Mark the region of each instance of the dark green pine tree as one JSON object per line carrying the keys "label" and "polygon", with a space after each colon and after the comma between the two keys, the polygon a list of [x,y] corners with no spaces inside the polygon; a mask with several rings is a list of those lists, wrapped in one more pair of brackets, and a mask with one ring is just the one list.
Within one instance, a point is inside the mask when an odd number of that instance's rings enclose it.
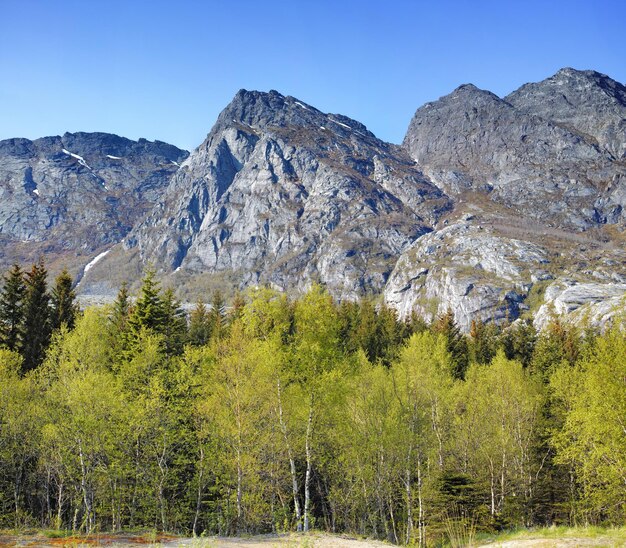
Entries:
{"label": "dark green pine tree", "polygon": [[36,368],[42,361],[50,341],[51,327],[49,302],[50,298],[47,289],[47,271],[42,258],[25,274],[24,319],[24,336],[20,347],[20,351],[24,359],[23,368],[25,372]]}
{"label": "dark green pine tree", "polygon": [[51,307],[51,326],[53,330],[59,329],[64,325],[69,329],[73,329],[79,310],[78,304],[75,302],[76,296],[73,290],[73,280],[69,273],[64,269],[55,280],[50,301]]}
{"label": "dark green pine tree", "polygon": [[212,339],[221,339],[224,334],[224,330],[226,322],[226,304],[222,293],[217,289],[213,294],[211,304],[211,308],[209,312],[209,321]]}
{"label": "dark green pine tree", "polygon": [[537,332],[531,320],[519,320],[504,330],[502,337],[502,345],[508,359],[520,361],[526,368],[531,364],[537,339]]}
{"label": "dark green pine tree", "polygon": [[112,311],[110,317],[110,321],[116,336],[125,333],[129,317],[131,305],[129,296],[127,283],[123,282],[119,290],[115,302],[114,300]]}
{"label": "dark green pine tree", "polygon": [[167,356],[173,356],[181,354],[188,335],[186,314],[175,297],[173,290],[168,287],[163,296],[163,313],[164,323],[161,331],[165,336],[165,351]]}
{"label": "dark green pine tree", "polygon": [[359,302],[358,325],[356,332],[356,339],[360,347],[365,353],[371,363],[375,363],[379,356],[379,352],[377,336],[377,316],[375,307],[369,299],[363,299]]}
{"label": "dark green pine tree", "polygon": [[189,341],[192,346],[203,346],[209,342],[211,334],[211,326],[209,320],[209,315],[208,310],[204,303],[199,301],[191,312],[189,323]]}
{"label": "dark green pine tree", "polygon": [[400,347],[406,335],[405,323],[399,321],[396,310],[388,306],[383,303],[378,309],[376,320],[376,335],[377,357],[385,366],[390,366],[392,361],[396,358]]}
{"label": "dark green pine tree", "polygon": [[447,312],[438,318],[433,325],[433,332],[445,336],[447,349],[451,356],[452,360],[452,376],[457,379],[464,379],[469,364],[468,349],[466,338],[461,332],[455,321],[454,314],[450,308]]}
{"label": "dark green pine tree", "polygon": [[351,354],[357,351],[360,347],[360,342],[357,338],[357,331],[359,324],[359,313],[360,307],[358,302],[345,300],[339,304],[337,311],[339,326],[339,338],[342,349],[346,354]]}
{"label": "dark green pine tree", "polygon": [[231,309],[228,315],[228,321],[229,325],[241,317],[244,308],[246,304],[246,300],[240,291],[236,291],[232,301]]}
{"label": "dark green pine tree", "polygon": [[15,264],[11,269],[4,277],[4,285],[0,297],[0,344],[13,351],[17,351],[23,338],[24,314],[24,301],[25,289],[24,274],[20,266]]}
{"label": "dark green pine tree", "polygon": [[155,270],[149,269],[144,276],[139,296],[128,319],[128,330],[132,338],[140,332],[142,328],[150,329],[158,333],[163,333],[163,329],[165,320],[164,309],[164,305],[159,286],[159,284],[155,279]]}
{"label": "dark green pine tree", "polygon": [[495,356],[497,352],[500,339],[498,327],[493,323],[485,324],[479,319],[475,319],[471,321],[469,347],[469,353],[473,362],[480,364],[488,364]]}

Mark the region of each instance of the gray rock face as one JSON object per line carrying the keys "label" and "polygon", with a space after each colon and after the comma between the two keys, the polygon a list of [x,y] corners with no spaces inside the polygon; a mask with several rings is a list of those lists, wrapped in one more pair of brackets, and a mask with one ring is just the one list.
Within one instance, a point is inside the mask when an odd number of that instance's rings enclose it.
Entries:
{"label": "gray rock face", "polygon": [[100,248],[119,242],[154,203],[160,192],[188,153],[166,143],[141,140],[136,142],[113,135],[101,133],[67,133],[61,137],[48,137],[32,141],[25,139],[0,140],[0,237],[3,241],[0,261],[5,269],[11,260],[34,260],[38,253],[45,252],[49,260],[55,257],[79,254],[88,257]]}
{"label": "gray rock face", "polygon": [[221,114],[204,143],[193,152],[174,177],[161,203],[125,240],[127,250],[138,249],[143,260],[152,260],[163,273],[177,269],[193,272],[231,273],[242,285],[269,283],[282,288],[303,288],[314,279],[325,283],[338,298],[353,298],[367,292],[381,292],[399,254],[414,240],[428,231],[441,214],[452,207],[448,198],[424,177],[404,150],[376,139],[362,124],[343,116],[326,114],[293,98],[274,93],[241,91]]}
{"label": "gray rock face", "polygon": [[[461,86],[451,94],[418,109],[409,126],[404,145],[423,170],[446,191],[456,195],[469,191],[473,194],[468,200],[489,200],[504,205],[518,214],[571,229],[584,230],[603,223],[623,223],[626,188],[626,170],[623,163],[615,161],[625,143],[623,112],[623,86],[601,75],[593,76],[568,69],[545,82],[525,86],[503,100],[493,94],[470,85]],[[593,118],[594,110],[598,112],[598,119]],[[567,97],[574,101],[569,106]],[[579,111],[577,104],[585,105]]]}
{"label": "gray rock face", "polygon": [[206,297],[199,281],[209,277],[230,287],[267,283],[286,290],[303,289],[313,281],[323,282],[335,297],[349,300],[364,294],[380,294],[405,317],[414,310],[430,319],[452,307],[460,326],[467,331],[473,319],[500,321],[538,310],[538,326],[544,325],[552,311],[607,319],[626,288],[626,255],[622,249],[626,220],[626,185],[625,86],[595,72],[565,69],[545,81],[526,85],[504,99],[469,84],[417,110],[401,147],[380,141],[362,124],[340,115],[326,114],[305,103],[280,94],[240,91],[219,117],[205,141],[191,155],[163,143],[134,142],[104,134],[79,134],[29,141],[21,139],[0,142],[0,259],[51,251],[58,256],[72,255],[85,274],[80,287],[83,296],[115,293],[121,279],[138,280],[142,267],[149,263],[190,298]]}
{"label": "gray rock face", "polygon": [[555,315],[572,317],[576,320],[583,320],[594,326],[601,326],[607,323],[617,314],[622,314],[626,303],[626,284],[610,283],[596,283],[592,282],[580,283],[570,279],[563,279],[550,285],[545,292],[545,302],[539,309],[534,319],[535,325],[538,329],[544,328]]}
{"label": "gray rock face", "polygon": [[541,82],[526,84],[504,99],[520,111],[549,120],[579,134],[586,140],[598,145],[598,147],[608,152],[616,159],[626,159],[626,87],[607,76],[594,71],[579,71],[569,68],[564,68],[551,77]]}
{"label": "gray rock face", "polygon": [[473,318],[485,321],[499,321],[507,318],[513,320],[525,309],[523,301],[532,285],[534,273],[542,271],[548,263],[547,253],[538,246],[527,242],[499,237],[480,227],[464,222],[459,222],[426,235],[419,239],[401,255],[384,291],[385,301],[398,310],[401,317],[407,317],[415,310],[426,319],[431,320],[451,308],[460,327],[467,331]]}

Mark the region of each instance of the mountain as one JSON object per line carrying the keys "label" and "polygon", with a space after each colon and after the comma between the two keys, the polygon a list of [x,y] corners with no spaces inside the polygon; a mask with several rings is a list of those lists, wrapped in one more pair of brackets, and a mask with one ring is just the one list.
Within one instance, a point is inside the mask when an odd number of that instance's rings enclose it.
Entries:
{"label": "mountain", "polygon": [[0,143],[0,185],[6,201],[0,220],[0,236],[11,240],[3,247],[5,256],[49,248],[60,256],[73,258],[79,273],[85,272],[79,289],[83,296],[114,295],[122,280],[137,280],[146,264],[154,267],[167,285],[173,285],[184,300],[208,299],[209,289],[268,284],[283,290],[301,291],[314,281],[322,282],[339,299],[353,299],[363,295],[379,296],[405,316],[416,310],[428,320],[452,307],[460,326],[467,331],[473,320],[513,320],[531,311],[541,327],[555,311],[606,322],[626,292],[626,256],[624,249],[626,222],[626,93],[623,85],[598,72],[564,69],[542,82],[525,85],[503,98],[469,84],[417,109],[401,146],[381,141],[361,123],[341,115],[324,113],[301,101],[275,92],[239,91],[218,118],[204,142],[190,154],[161,143],[134,142],[100,134],[79,134],[33,141],[13,140]]}
{"label": "mountain", "polygon": [[412,241],[431,230],[441,215],[451,209],[451,201],[423,175],[402,148],[382,142],[358,122],[340,115],[324,114],[311,106],[276,92],[263,93],[241,90],[220,116],[206,139],[182,164],[156,208],[125,238],[121,263],[126,264],[131,257],[153,262],[161,274],[178,271],[186,276],[216,273],[238,285],[271,284],[282,289],[303,288],[313,280],[321,281],[339,298],[354,298],[363,294],[381,292],[398,256]]}
{"label": "mountain", "polygon": [[100,251],[120,241],[152,206],[179,164],[187,158],[188,153],[171,145],[157,141],[152,142],[142,139],[134,141],[106,133],[67,133],[62,136],[46,137],[32,141],[27,139],[12,139],[0,141],[0,265],[6,269],[13,261],[26,262],[34,260],[43,253],[51,264],[58,260],[68,264],[80,275],[82,267]]}
{"label": "mountain", "polygon": [[[624,293],[625,259],[623,250],[626,197],[626,167],[621,154],[626,143],[624,86],[598,73],[564,69],[541,83],[527,84],[504,99],[470,85],[462,85],[451,94],[417,109],[402,144],[428,177],[454,200],[456,214],[448,225],[418,240],[401,255],[385,289],[385,300],[405,313],[414,308],[430,318],[450,305],[466,330],[473,319],[514,319],[529,309],[538,314],[538,324],[545,324],[551,312],[570,312],[583,307],[592,316],[605,315],[606,302]],[[558,301],[561,295],[569,295],[574,300]],[[580,285],[581,291],[567,290]]]}

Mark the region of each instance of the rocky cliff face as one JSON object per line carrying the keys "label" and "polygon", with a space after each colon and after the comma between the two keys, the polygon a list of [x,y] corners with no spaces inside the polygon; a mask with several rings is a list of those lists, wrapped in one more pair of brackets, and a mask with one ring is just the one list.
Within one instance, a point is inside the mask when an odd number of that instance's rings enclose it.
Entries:
{"label": "rocky cliff face", "polygon": [[[524,86],[504,99],[470,85],[461,86],[451,94],[416,110],[403,144],[425,173],[456,201],[457,218],[465,212],[469,222],[445,227],[416,241],[400,258],[385,290],[385,299],[404,313],[416,308],[430,317],[451,306],[464,329],[468,329],[472,318],[487,320],[506,317],[513,319],[534,305],[539,327],[546,324],[551,313],[569,313],[582,307],[605,312],[625,292],[620,284],[624,271],[623,234],[625,223],[626,173],[622,150],[626,147],[624,86],[596,72],[564,69],[543,82]],[[537,291],[552,280],[551,290]]]}
{"label": "rocky cliff face", "polygon": [[324,114],[311,106],[276,92],[262,93],[242,90],[222,113],[204,143],[193,152],[173,179],[162,201],[125,241],[127,250],[138,249],[143,260],[153,260],[161,271],[213,272],[228,274],[241,285],[269,283],[281,288],[303,288],[315,279],[325,284],[339,298],[353,298],[365,293],[380,293],[400,253],[417,238],[429,231],[440,216],[452,207],[450,200],[426,178],[402,149],[380,141],[361,124],[340,115]]}
{"label": "rocky cliff face", "polygon": [[[626,192],[626,168],[606,148],[599,146],[598,140],[575,128],[592,129],[575,107],[560,108],[563,87],[541,83],[535,85],[535,93],[521,89],[504,100],[470,85],[462,86],[446,97],[419,108],[409,126],[404,145],[411,155],[441,188],[454,195],[469,191],[475,195],[467,198],[471,201],[481,194],[488,200],[504,205],[520,215],[575,230],[586,230],[600,223],[623,223]],[[618,100],[604,122],[597,123],[600,134],[605,136],[612,150],[618,148],[616,133]],[[593,93],[589,92],[588,98],[598,94],[598,116],[602,117],[604,93],[599,85],[590,85]],[[623,144],[625,134],[622,128],[621,139]]]}
{"label": "rocky cliff face", "polygon": [[594,71],[580,71],[569,68],[564,68],[551,77],[539,83],[529,83],[507,96],[505,100],[521,112],[541,117],[563,127],[569,131],[578,134],[584,139],[609,154],[616,160],[626,159],[626,142],[624,138],[626,131],[626,87],[607,76]]}
{"label": "rocky cliff face", "polygon": [[[417,110],[401,147],[380,141],[360,123],[340,115],[326,114],[290,96],[241,90],[222,113],[204,142],[189,155],[164,143],[135,142],[101,134],[79,134],[33,141],[13,140],[0,143],[0,238],[5,238],[4,255],[46,247],[61,255],[65,249],[86,273],[79,289],[85,294],[114,294],[122,279],[138,280],[142,268],[151,263],[185,299],[207,298],[207,279],[227,287],[266,284],[296,292],[315,280],[324,283],[338,299],[378,294],[405,316],[414,309],[429,319],[452,307],[462,328],[468,329],[473,318],[499,321],[534,312],[541,327],[552,313],[567,313],[605,321],[626,291],[626,255],[623,244],[626,225],[625,87],[598,72],[564,69],[541,83],[527,84],[503,99],[468,84]],[[95,263],[87,261],[103,250],[111,252]]]}
{"label": "rocky cliff face", "polygon": [[0,237],[3,242],[0,261],[5,269],[12,260],[28,261],[36,259],[39,253],[45,253],[50,262],[60,256],[70,263],[78,255],[84,257],[77,262],[87,263],[98,250],[119,242],[154,203],[171,176],[189,153],[165,143],[140,140],[136,142],[113,135],[100,133],[67,133],[61,137],[48,137],[35,140],[15,139],[0,141]]}

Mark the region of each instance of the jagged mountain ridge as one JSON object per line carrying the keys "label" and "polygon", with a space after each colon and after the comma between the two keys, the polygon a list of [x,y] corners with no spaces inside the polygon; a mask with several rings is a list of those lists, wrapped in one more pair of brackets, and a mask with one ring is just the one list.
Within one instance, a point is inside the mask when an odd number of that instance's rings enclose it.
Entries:
{"label": "jagged mountain ridge", "polygon": [[337,298],[351,298],[366,294],[380,294],[403,314],[415,310],[430,318],[451,306],[465,330],[474,317],[486,320],[513,319],[530,308],[546,321],[551,305],[568,312],[594,307],[606,318],[607,302],[616,302],[626,278],[623,239],[626,194],[624,150],[624,86],[597,72],[565,69],[540,83],[526,85],[503,99],[469,84],[417,110],[402,146],[381,142],[360,123],[340,115],[326,114],[303,102],[274,91],[264,93],[241,90],[221,114],[206,139],[161,186],[153,209],[137,221],[121,243],[90,269],[80,288],[83,293],[114,293],[121,279],[134,279],[145,264],[152,264],[187,299],[207,298],[205,280],[223,280],[229,287],[265,283],[287,290],[301,290],[313,281],[322,281]]}
{"label": "jagged mountain ridge", "polygon": [[[467,213],[464,219],[414,243],[399,259],[385,290],[385,300],[403,312],[416,309],[429,318],[451,305],[467,330],[472,319],[515,318],[538,301],[537,294],[540,288],[544,298],[556,302],[561,294],[574,295],[562,289],[587,282],[599,285],[592,290],[578,292],[572,303],[554,307],[559,311],[572,311],[588,303],[600,311],[604,299],[615,299],[616,284],[624,283],[624,259],[622,239],[626,216],[626,167],[618,154],[626,142],[624,127],[626,107],[624,86],[596,72],[564,69],[542,82],[526,85],[503,99],[469,84],[459,87],[451,94],[416,110],[403,144],[425,173],[455,200],[457,213]],[[551,307],[537,309],[540,324],[547,321]],[[426,244],[432,237],[439,242],[436,246]]]}
{"label": "jagged mountain ridge", "polygon": [[192,153],[173,179],[162,202],[125,240],[126,249],[138,248],[142,260],[150,259],[164,272],[180,268],[193,272],[231,272],[243,285],[269,283],[281,288],[305,287],[313,278],[324,283],[341,299],[381,291],[399,253],[416,238],[430,230],[439,217],[452,206],[447,197],[423,176],[401,148],[380,141],[358,122],[339,115],[327,115],[302,102],[275,92],[263,93],[241,90],[220,116],[204,143]]}
{"label": "jagged mountain ridge", "polygon": [[46,137],[32,141],[27,139],[12,139],[0,141],[0,238],[2,242],[0,260],[5,268],[14,260],[33,261],[43,253],[51,263],[58,257],[68,262],[86,263],[102,248],[119,242],[154,203],[162,189],[188,153],[166,143],[141,140],[135,141],[105,133],[67,133],[62,136]]}

